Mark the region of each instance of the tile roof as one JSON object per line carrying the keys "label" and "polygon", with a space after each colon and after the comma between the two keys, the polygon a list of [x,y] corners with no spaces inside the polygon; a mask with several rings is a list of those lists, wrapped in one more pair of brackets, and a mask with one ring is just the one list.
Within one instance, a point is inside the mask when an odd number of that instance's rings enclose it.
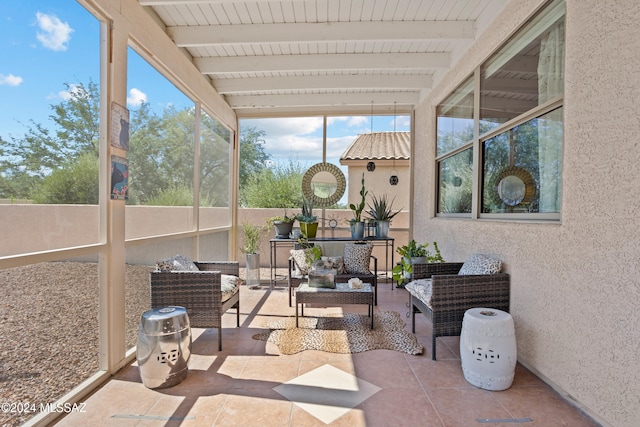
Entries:
{"label": "tile roof", "polygon": [[339,160],[372,160],[379,159],[400,160],[404,159],[408,160],[410,157],[410,132],[375,132],[373,133],[361,134],[345,151]]}

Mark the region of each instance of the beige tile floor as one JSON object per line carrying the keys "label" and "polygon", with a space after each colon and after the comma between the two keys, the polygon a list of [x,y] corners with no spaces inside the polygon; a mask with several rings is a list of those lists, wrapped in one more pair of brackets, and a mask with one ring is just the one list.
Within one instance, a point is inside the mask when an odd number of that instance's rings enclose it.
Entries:
{"label": "beige tile floor", "polygon": [[[430,323],[420,315],[417,321],[417,337],[426,349],[422,355],[413,356],[389,350],[376,350],[350,355],[308,351],[293,355],[280,355],[274,345],[252,339],[253,334],[262,331],[264,322],[296,313],[288,305],[286,288],[279,284],[271,292],[267,285],[258,290],[241,288],[241,328],[235,328],[235,315],[231,313],[224,317],[223,352],[217,352],[217,331],[195,329],[188,376],[182,383],[168,389],[152,390],[143,387],[136,363],[123,369],[111,380],[87,399],[84,412],[70,414],[58,422],[59,426],[290,426],[475,426],[598,426],[521,365],[517,365],[513,386],[504,392],[482,390],[466,382],[463,376],[459,356],[459,337],[438,338],[438,360],[432,362],[430,352]],[[380,283],[378,311],[393,310],[407,314],[408,293],[403,289],[391,289],[390,283]],[[344,306],[328,308],[310,308],[304,311],[308,315],[349,311],[366,313],[366,306]]]}

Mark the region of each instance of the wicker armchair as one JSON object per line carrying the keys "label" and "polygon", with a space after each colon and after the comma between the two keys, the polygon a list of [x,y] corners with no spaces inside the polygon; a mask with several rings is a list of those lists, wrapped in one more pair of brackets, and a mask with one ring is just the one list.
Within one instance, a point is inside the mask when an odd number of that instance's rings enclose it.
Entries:
{"label": "wicker armchair", "polygon": [[224,313],[231,308],[236,308],[236,324],[240,327],[239,290],[228,299],[222,302],[221,279],[221,274],[239,276],[239,262],[193,262],[201,271],[150,271],[151,303],[152,308],[172,305],[186,307],[191,327],[206,328],[218,328],[218,351],[222,349],[222,329],[221,318]]}
{"label": "wicker armchair", "polygon": [[412,315],[412,332],[415,333],[415,313],[423,313],[432,323],[432,360],[436,360],[436,338],[444,336],[459,336],[461,333],[463,316],[468,309],[476,307],[494,308],[508,312],[510,305],[510,275],[503,273],[479,275],[457,275],[464,263],[431,263],[429,264],[413,264],[413,279],[427,278],[431,277],[432,281],[431,307],[427,306],[424,301],[412,295],[410,300]]}

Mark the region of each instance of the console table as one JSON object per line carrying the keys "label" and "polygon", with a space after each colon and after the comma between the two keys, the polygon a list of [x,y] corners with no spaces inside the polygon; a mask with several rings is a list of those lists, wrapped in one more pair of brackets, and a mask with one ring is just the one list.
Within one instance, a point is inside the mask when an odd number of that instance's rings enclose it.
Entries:
{"label": "console table", "polygon": [[298,304],[301,304],[301,314],[304,318],[304,303],[315,303],[327,305],[356,304],[364,304],[368,305],[368,313],[371,319],[371,330],[374,326],[374,296],[373,287],[367,283],[363,283],[362,288],[358,289],[351,288],[349,284],[345,283],[337,283],[335,289],[331,288],[318,288],[310,287],[307,283],[303,283],[298,288],[296,292],[296,327],[298,327]]}
{"label": "console table", "polygon": [[[367,237],[363,239],[353,239],[349,237],[331,237],[329,238],[320,238],[308,239],[309,242],[341,242],[362,241],[371,242],[375,248],[375,246],[385,246],[385,271],[390,271],[389,265],[394,266],[394,247],[395,241],[393,237],[381,238]],[[276,280],[277,252],[278,247],[289,247],[293,248],[297,240],[280,238],[273,238],[269,240],[270,244],[270,286],[272,289],[275,284]],[[391,255],[391,263],[389,263],[389,255]]]}

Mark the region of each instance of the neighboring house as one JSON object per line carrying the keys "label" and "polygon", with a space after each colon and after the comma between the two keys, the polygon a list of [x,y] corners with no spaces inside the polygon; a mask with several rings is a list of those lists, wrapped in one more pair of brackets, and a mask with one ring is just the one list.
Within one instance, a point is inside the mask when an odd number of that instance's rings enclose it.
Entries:
{"label": "neighboring house", "polygon": [[[374,195],[380,198],[384,193],[393,203],[393,209],[399,209],[408,210],[410,203],[409,195],[410,187],[410,132],[376,132],[359,135],[340,157],[340,164],[348,167],[348,203],[356,203],[360,201],[361,179],[364,172],[365,186],[369,193],[367,201]],[[389,178],[395,174],[398,178],[398,185],[392,185]],[[371,162],[375,165],[375,169],[369,171],[366,166]]]}

